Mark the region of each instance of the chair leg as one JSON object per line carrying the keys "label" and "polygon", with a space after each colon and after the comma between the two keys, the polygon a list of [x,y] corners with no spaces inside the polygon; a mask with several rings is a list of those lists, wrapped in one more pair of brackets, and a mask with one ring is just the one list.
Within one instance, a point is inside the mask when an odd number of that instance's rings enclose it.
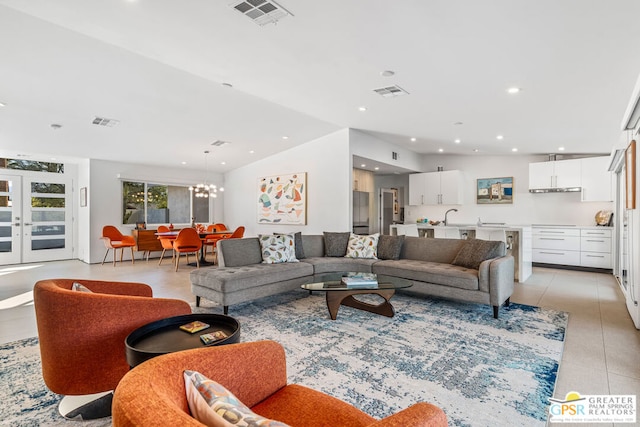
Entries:
{"label": "chair leg", "polygon": [[158,265],[161,265],[166,249],[163,249],[162,253],[161,254],[160,260]]}
{"label": "chair leg", "polygon": [[132,266],[135,262],[134,249],[132,245],[130,248],[131,252],[131,254]]}
{"label": "chair leg", "polygon": [[104,265],[104,263],[106,260],[107,256],[109,252],[109,248],[107,248],[105,255],[102,262],[102,265]]}
{"label": "chair leg", "polygon": [[177,273],[179,265],[180,253],[177,253],[175,265],[175,270]]}
{"label": "chair leg", "polygon": [[198,270],[200,266],[199,263],[199,257],[197,251],[194,255],[196,258],[196,262]]}
{"label": "chair leg", "polygon": [[114,248],[113,253],[113,264],[114,268],[116,266],[117,250],[118,249]]}

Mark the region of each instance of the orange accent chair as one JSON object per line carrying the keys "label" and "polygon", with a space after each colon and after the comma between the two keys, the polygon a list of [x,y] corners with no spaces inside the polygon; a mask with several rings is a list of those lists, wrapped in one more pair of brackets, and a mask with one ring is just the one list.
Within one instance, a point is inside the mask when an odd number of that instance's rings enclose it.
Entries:
{"label": "orange accent chair", "polygon": [[113,426],[121,427],[169,425],[174,426],[203,426],[200,422],[191,416],[186,397],[183,370],[197,371],[227,388],[256,414],[293,426],[316,427],[324,426],[359,427],[369,426],[384,427],[416,426],[447,427],[446,414],[437,406],[421,402],[379,421],[349,404],[321,392],[299,385],[287,384],[285,351],[281,345],[273,341],[258,341],[197,349],[162,355],[149,360],[133,369],[122,379],[115,392],[113,402]]}
{"label": "orange accent chair", "polygon": [[[175,262],[175,252],[173,246],[175,240],[175,236],[157,236],[160,242],[163,249],[158,265],[161,265],[164,256],[167,249],[171,250],[172,256],[172,263]],[[161,233],[169,232],[171,231],[168,226],[159,225],[156,232]]]}
{"label": "orange accent chair", "polygon": [[198,252],[202,247],[202,241],[196,230],[192,228],[186,228],[181,230],[180,230],[173,244],[173,248],[176,253],[175,264],[175,271],[178,271],[179,262],[181,253],[186,253],[187,263],[189,263],[189,253],[195,253],[197,268],[199,268],[199,263]]}
{"label": "orange accent chair", "polygon": [[107,225],[103,227],[102,237],[106,248],[106,252],[102,262],[102,266],[106,259],[110,249],[114,249],[113,256],[113,266],[116,266],[116,255],[117,249],[121,249],[120,258],[120,262],[122,262],[123,256],[124,248],[129,247],[131,248],[131,255],[132,265],[134,262],[134,246],[136,246],[135,238],[132,236],[123,235],[115,226]]}
{"label": "orange accent chair", "polygon": [[[52,392],[65,395],[60,405],[61,414],[64,405],[69,406],[69,402],[86,395],[113,391],[121,379],[130,369],[125,357],[125,338],[134,330],[150,322],[169,317],[190,314],[191,308],[187,302],[175,299],[152,298],[152,287],[142,283],[102,281],[79,279],[50,279],[38,281],[34,287],[33,294],[44,382]],[[91,293],[71,290],[76,282],[89,289]]]}

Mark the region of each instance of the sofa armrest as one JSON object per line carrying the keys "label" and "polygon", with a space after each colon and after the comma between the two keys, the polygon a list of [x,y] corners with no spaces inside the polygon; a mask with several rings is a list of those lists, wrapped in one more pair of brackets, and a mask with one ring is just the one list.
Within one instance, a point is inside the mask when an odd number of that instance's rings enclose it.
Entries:
{"label": "sofa armrest", "polygon": [[489,282],[490,304],[493,306],[499,306],[512,295],[514,288],[515,264],[514,257],[510,255],[491,260],[489,267]]}
{"label": "sofa armrest", "polygon": [[427,403],[421,402],[415,404],[408,408],[374,423],[369,427],[402,427],[406,426],[419,427],[445,427],[448,425],[446,416],[442,409],[434,405]]}

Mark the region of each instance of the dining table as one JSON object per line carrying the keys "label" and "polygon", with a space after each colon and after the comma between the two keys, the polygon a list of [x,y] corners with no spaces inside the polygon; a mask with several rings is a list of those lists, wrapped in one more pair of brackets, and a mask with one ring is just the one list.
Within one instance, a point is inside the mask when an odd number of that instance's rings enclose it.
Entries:
{"label": "dining table", "polygon": [[[231,235],[232,231],[227,230],[223,231],[208,231],[204,230],[198,232],[200,238],[203,242],[202,246],[200,250],[199,266],[207,266],[214,265],[216,262],[210,262],[206,260],[205,255],[205,247],[204,242],[208,236],[213,235]],[[179,233],[180,230],[174,230],[166,232],[157,232],[155,233],[158,238],[162,237],[175,239]],[[193,262],[187,265],[193,266],[197,266],[199,263]]]}

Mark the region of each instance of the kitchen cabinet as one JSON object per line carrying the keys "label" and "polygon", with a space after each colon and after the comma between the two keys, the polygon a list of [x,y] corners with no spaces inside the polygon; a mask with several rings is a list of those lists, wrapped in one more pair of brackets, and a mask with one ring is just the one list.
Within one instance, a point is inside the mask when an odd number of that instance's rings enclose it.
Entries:
{"label": "kitchen cabinet", "polygon": [[463,176],[461,171],[457,170],[443,171],[413,174],[409,175],[409,205],[449,205],[462,204],[463,200]]}
{"label": "kitchen cabinet", "polygon": [[612,229],[600,228],[602,229],[581,229],[581,256],[580,265],[584,267],[588,267],[612,269]]}
{"label": "kitchen cabinet", "polygon": [[533,262],[552,264],[571,265],[580,265],[580,228],[544,228],[534,227],[532,231],[533,238],[532,241],[533,250],[532,255]]}
{"label": "kitchen cabinet", "polygon": [[608,156],[602,156],[600,157],[593,157],[580,159],[582,163],[581,172],[582,201],[613,201],[614,189],[614,181],[612,172],[608,171],[610,159]]}
{"label": "kitchen cabinet", "polygon": [[533,227],[533,262],[551,264],[608,269],[612,269],[612,229],[603,227]]}
{"label": "kitchen cabinet", "polygon": [[529,189],[569,188],[581,186],[581,168],[582,166],[581,159],[573,159],[569,160],[564,160],[530,163],[529,166]]}

